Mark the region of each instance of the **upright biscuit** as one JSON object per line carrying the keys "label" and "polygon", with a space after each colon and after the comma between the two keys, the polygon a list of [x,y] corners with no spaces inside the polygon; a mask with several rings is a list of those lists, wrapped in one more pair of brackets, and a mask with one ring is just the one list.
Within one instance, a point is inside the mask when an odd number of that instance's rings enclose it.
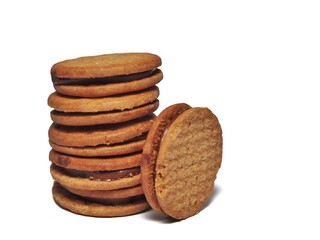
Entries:
{"label": "upright biscuit", "polygon": [[183,112],[191,108],[189,105],[181,103],[183,104],[175,104],[166,108],[166,109],[161,112],[154,122],[148,133],[148,141],[146,141],[143,150],[143,159],[141,164],[142,172],[141,170],[143,186],[146,197],[151,207],[159,212],[162,212],[161,208],[156,198],[155,189],[155,183],[154,179],[156,164],[158,153],[162,139],[164,135],[168,128],[177,117]]}
{"label": "upright biscuit", "polygon": [[[151,133],[157,132],[157,129],[150,129],[150,135],[148,135],[143,153],[143,159],[141,168],[142,174],[142,184],[147,198],[153,208],[158,211],[166,214],[176,219],[184,219],[198,213],[203,207],[209,198],[212,192],[216,175],[220,167],[222,158],[222,131],[218,120],[214,114],[207,108],[190,108],[180,113],[173,121],[164,121],[165,130],[160,130],[160,135]],[[169,108],[159,115],[160,120],[162,116],[171,116],[170,112],[178,107]],[[160,124],[152,126],[156,128],[164,126]]]}

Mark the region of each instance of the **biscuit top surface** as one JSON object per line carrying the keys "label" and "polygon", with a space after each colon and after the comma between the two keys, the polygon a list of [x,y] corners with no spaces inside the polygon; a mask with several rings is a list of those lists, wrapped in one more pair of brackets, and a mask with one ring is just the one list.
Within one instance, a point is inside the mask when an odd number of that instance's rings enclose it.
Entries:
{"label": "biscuit top surface", "polygon": [[155,54],[147,53],[116,53],[112,54],[108,54],[93,56],[89,56],[72,59],[67,60],[59,62],[53,65],[51,69],[51,74],[56,77],[61,78],[93,78],[108,77],[122,75],[127,75],[147,71],[159,67],[161,64],[161,58]]}

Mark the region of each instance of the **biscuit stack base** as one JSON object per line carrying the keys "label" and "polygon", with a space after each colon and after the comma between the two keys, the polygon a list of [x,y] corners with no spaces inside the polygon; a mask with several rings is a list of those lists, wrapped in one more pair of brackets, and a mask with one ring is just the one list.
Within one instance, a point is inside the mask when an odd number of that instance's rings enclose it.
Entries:
{"label": "biscuit stack base", "polygon": [[89,216],[107,217],[131,215],[143,211],[149,207],[142,190],[140,168],[142,157],[142,151],[147,133],[155,118],[154,112],[159,107],[159,89],[155,86],[163,78],[161,70],[157,69],[161,64],[161,59],[156,55],[145,53],[129,53],[127,54],[113,54],[67,60],[53,65],[51,72],[52,78],[56,91],[49,96],[48,105],[54,109],[50,114],[53,122],[49,129],[49,141],[52,148],[48,157],[52,163],[50,171],[54,181],[52,191],[54,199],[59,206],[72,212]]}

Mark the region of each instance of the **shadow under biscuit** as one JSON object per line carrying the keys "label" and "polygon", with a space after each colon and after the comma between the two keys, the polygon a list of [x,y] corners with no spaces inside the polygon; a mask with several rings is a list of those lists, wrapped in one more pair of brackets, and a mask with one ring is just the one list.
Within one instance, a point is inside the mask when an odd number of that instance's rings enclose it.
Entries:
{"label": "shadow under biscuit", "polygon": [[147,211],[141,215],[148,220],[154,221],[165,224],[170,224],[175,223],[180,221],[175,219],[174,219],[168,216],[157,212],[153,210],[149,210],[151,211]]}
{"label": "shadow under biscuit", "polygon": [[203,209],[204,209],[210,206],[213,201],[219,196],[217,195],[220,195],[222,190],[220,186],[219,185],[215,185],[213,191],[213,192],[209,198],[207,202],[204,206]]}
{"label": "shadow under biscuit", "polygon": [[[149,220],[156,221],[160,223],[166,224],[170,224],[178,222],[180,222],[180,220],[177,220],[172,218],[168,216],[157,212],[153,210],[149,210],[151,211],[145,211],[142,216]],[[220,195],[222,190],[220,186],[219,185],[215,185],[213,192],[209,198],[207,202],[204,206],[202,210],[210,206],[218,196],[219,195]]]}

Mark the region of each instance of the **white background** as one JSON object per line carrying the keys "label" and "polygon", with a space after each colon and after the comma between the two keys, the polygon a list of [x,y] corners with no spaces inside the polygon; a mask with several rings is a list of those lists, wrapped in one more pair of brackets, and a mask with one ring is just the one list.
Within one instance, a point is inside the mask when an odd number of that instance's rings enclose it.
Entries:
{"label": "white background", "polygon": [[[320,93],[320,1],[273,0],[265,1],[139,1],[28,1],[0,1],[0,67],[1,71],[0,100],[1,113],[0,135],[1,147],[0,216],[1,222],[0,239],[16,239],[20,237],[38,239],[150,239],[192,239],[320,239],[320,140]],[[47,98],[53,89],[50,77],[50,68],[55,62],[78,56],[138,51],[157,53],[162,58],[164,79],[159,85],[161,91],[159,111],[174,103],[185,102],[193,106],[209,107],[218,117],[223,128],[224,144],[223,162],[216,183],[216,191],[207,207],[196,216],[180,222],[173,222],[151,211],[133,216],[118,218],[93,218],[76,215],[61,209],[53,202],[51,194],[52,181],[49,171],[48,153],[49,149],[47,131],[51,123]]]}

